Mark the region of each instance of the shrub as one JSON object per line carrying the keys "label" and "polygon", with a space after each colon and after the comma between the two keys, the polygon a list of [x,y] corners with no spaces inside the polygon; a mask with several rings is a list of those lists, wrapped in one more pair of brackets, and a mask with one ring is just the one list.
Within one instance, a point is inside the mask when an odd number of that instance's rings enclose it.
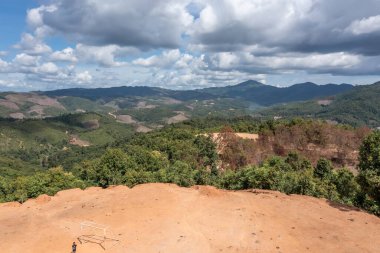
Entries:
{"label": "shrub", "polygon": [[374,132],[365,138],[360,148],[359,159],[359,166],[360,170],[370,170],[375,171],[379,176],[380,174],[380,131],[374,131]]}
{"label": "shrub", "polygon": [[331,175],[332,177],[332,172],[333,168],[332,164],[329,160],[322,158],[323,159],[319,159],[316,166],[314,170],[314,176],[321,179],[330,179]]}

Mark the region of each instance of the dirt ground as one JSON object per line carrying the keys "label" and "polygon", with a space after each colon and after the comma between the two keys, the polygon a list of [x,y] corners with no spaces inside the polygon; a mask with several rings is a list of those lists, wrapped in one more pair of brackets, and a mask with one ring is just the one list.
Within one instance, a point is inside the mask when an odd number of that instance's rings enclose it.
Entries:
{"label": "dirt ground", "polygon": [[[90,188],[84,191],[77,189],[63,191],[52,197],[44,195],[34,200],[30,200],[21,205],[17,203],[0,204],[0,244],[2,253],[70,253],[72,241],[78,243],[77,253],[123,252],[146,253],[182,252],[191,253],[223,252],[260,253],[273,252],[277,253],[318,252],[351,253],[380,252],[380,219],[364,212],[311,197],[294,195],[290,196],[275,192],[265,191],[248,191],[230,192],[208,187],[181,188],[174,185],[162,184],[144,184],[131,189],[122,186],[114,187],[105,190],[98,188]],[[106,228],[107,241],[103,242],[103,230],[91,230],[85,227],[81,231],[80,222],[97,222],[99,228]],[[83,240],[91,238],[92,242],[80,243],[77,238]]]}
{"label": "dirt ground", "polygon": [[9,109],[14,110],[18,110],[20,109],[18,105],[15,103],[7,100],[1,99],[0,100],[0,106],[3,106]]}
{"label": "dirt ground", "polygon": [[242,133],[236,133],[237,136],[243,139],[247,139],[256,140],[260,137],[259,136],[258,134]]}
{"label": "dirt ground", "polygon": [[69,142],[70,144],[82,147],[88,147],[92,144],[90,142],[83,140],[81,140],[78,136],[74,135],[70,135],[70,139]]}
{"label": "dirt ground", "polygon": [[137,132],[142,133],[146,133],[152,131],[152,129],[141,124],[137,124],[135,130]]}
{"label": "dirt ground", "polygon": [[[244,133],[233,133],[238,137],[244,139],[256,140],[259,139],[259,135],[258,134]],[[205,136],[210,135],[213,140],[217,140],[219,138],[220,134],[221,133],[211,133],[209,134],[204,134]]]}
{"label": "dirt ground", "polygon": [[118,122],[128,124],[133,124],[137,123],[137,121],[133,119],[133,117],[129,115],[117,115],[116,118]]}
{"label": "dirt ground", "polygon": [[168,124],[172,124],[181,122],[189,119],[185,114],[185,112],[180,111],[176,112],[178,114],[174,116],[169,118],[167,121]]}
{"label": "dirt ground", "polygon": [[13,113],[9,114],[9,117],[15,119],[21,119],[25,118],[25,115],[22,113]]}

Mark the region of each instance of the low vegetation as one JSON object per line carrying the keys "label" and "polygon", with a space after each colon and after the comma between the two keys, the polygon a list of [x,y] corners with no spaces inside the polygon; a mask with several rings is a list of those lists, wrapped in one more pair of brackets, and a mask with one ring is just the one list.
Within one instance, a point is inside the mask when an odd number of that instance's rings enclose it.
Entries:
{"label": "low vegetation", "polygon": [[[325,198],[332,201],[360,207],[380,216],[380,197],[379,193],[380,177],[380,157],[379,153],[380,132],[353,128],[342,126],[333,126],[323,122],[299,120],[287,121],[256,121],[249,118],[243,118],[227,120],[215,119],[192,120],[168,126],[160,130],[148,133],[121,136],[111,143],[84,148],[75,148],[68,150],[58,150],[45,161],[46,168],[55,168],[28,175],[9,175],[0,177],[0,201],[24,201],[28,198],[33,198],[42,193],[53,194],[59,190],[77,187],[99,186],[104,187],[117,184],[122,184],[132,187],[138,184],[153,182],[175,183],[181,186],[204,185],[212,185],[225,189],[237,190],[255,188],[281,191],[290,194],[301,194]],[[358,171],[354,173],[343,166],[337,166],[336,161],[331,162],[331,157],[322,156],[309,157],[297,147],[312,143],[324,146],[331,140],[329,136],[347,134],[347,139],[360,144]],[[233,131],[259,133],[268,140],[280,136],[286,144],[286,136],[299,134],[290,145],[297,145],[291,150],[286,148],[278,153],[272,151],[254,163],[249,159],[258,151],[246,144],[253,140],[236,139],[233,135]],[[216,142],[206,135],[207,132],[220,132],[226,136],[224,149],[220,150]],[[344,142],[343,146],[351,147],[352,143]],[[271,141],[272,148],[276,142]]]}

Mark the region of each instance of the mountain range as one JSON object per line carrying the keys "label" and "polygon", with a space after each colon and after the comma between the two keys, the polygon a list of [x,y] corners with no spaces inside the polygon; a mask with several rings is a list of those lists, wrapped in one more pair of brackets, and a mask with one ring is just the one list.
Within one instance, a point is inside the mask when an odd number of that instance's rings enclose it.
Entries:
{"label": "mountain range", "polygon": [[348,84],[336,84],[318,85],[310,82],[297,84],[287,87],[281,88],[263,84],[256,81],[251,80],[232,86],[207,88],[194,90],[172,90],[154,87],[148,87],[144,86],[136,87],[129,87],[125,86],[121,87],[88,89],[78,88],[49,91],[41,92],[42,95],[58,97],[65,96],[79,97],[93,100],[97,100],[101,99],[107,101],[117,98],[134,96],[143,97],[167,97],[183,101],[216,99],[220,98],[241,99],[252,103],[256,103],[262,106],[268,106],[280,103],[308,100],[315,98],[335,95],[352,89],[355,86]]}
{"label": "mountain range", "polygon": [[237,85],[190,90],[173,90],[155,87],[142,86],[136,87],[127,86],[107,88],[79,88],[23,93],[0,93],[0,117],[21,119],[26,118],[39,118],[52,117],[70,113],[94,112],[112,115],[118,121],[129,124],[139,124],[151,129],[169,123],[174,123],[194,117],[203,117],[208,116],[225,117],[249,115],[260,117],[314,117],[333,120],[354,125],[368,125],[377,128],[380,124],[378,100],[380,83],[363,86],[356,86],[348,84],[333,84],[319,85],[310,82],[295,84],[288,87],[277,87],[263,84],[252,79]]}

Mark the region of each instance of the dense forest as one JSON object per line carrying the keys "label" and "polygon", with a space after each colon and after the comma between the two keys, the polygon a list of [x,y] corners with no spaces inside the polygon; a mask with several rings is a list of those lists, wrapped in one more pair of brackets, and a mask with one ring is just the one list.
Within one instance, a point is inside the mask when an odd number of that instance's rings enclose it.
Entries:
{"label": "dense forest", "polygon": [[[58,141],[47,150],[36,149],[35,153],[31,153],[34,148],[9,150],[3,153],[15,157],[25,162],[31,157],[40,157],[32,164],[28,164],[28,173],[2,173],[0,180],[0,201],[24,201],[44,193],[51,195],[62,189],[95,186],[107,187],[111,185],[123,184],[132,187],[138,184],[152,182],[174,183],[186,187],[194,185],[212,185],[220,188],[235,190],[256,188],[261,189],[277,190],[289,194],[301,194],[325,198],[332,201],[359,207],[376,214],[380,215],[380,133],[366,128],[354,128],[342,125],[333,125],[326,122],[300,119],[273,121],[259,120],[247,117],[233,119],[213,118],[190,120],[147,133],[133,133],[129,131],[113,136],[111,127],[108,132],[115,140],[108,143],[100,143],[87,147],[79,147]],[[83,128],[83,122],[69,116],[49,120],[55,127],[68,122],[83,133],[90,132],[97,138],[91,127]],[[257,140],[249,140],[236,137],[235,132],[256,133],[260,136]],[[48,141],[35,138],[32,144],[37,146]],[[219,139],[215,141],[208,133],[220,133]],[[335,151],[327,154],[322,151],[328,148]],[[100,124],[104,123],[108,128],[107,121],[99,119]],[[6,169],[6,160],[1,165]],[[19,171],[25,170],[20,166]]]}

